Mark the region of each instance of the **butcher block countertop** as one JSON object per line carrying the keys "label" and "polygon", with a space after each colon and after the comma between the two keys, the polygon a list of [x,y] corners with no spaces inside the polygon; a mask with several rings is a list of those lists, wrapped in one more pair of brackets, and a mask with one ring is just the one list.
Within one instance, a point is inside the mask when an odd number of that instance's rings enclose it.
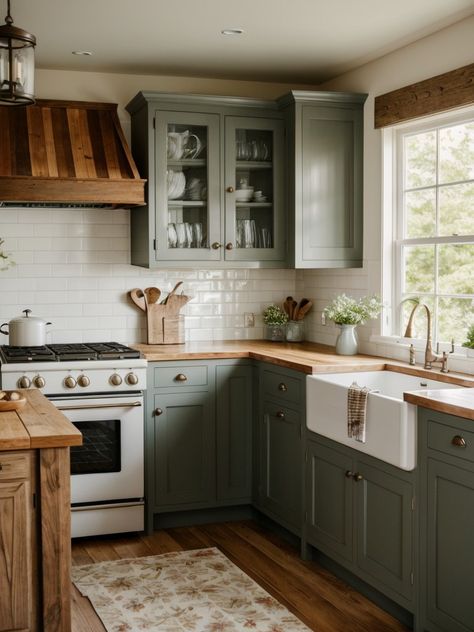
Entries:
{"label": "butcher block countertop", "polygon": [[56,407],[37,389],[20,389],[19,392],[26,397],[27,401],[24,407],[17,410],[0,412],[0,450],[36,449],[66,447],[82,444],[82,435]]}
{"label": "butcher block countertop", "polygon": [[431,390],[415,392],[408,392],[404,394],[404,400],[415,405],[467,419],[474,420],[474,388],[467,388],[465,389],[447,389]]}
{"label": "butcher block countertop", "polygon": [[336,354],[333,347],[310,342],[296,343],[278,343],[262,340],[234,340],[229,341],[211,341],[191,342],[175,345],[158,345],[136,344],[130,346],[139,350],[148,361],[153,362],[160,361],[214,359],[250,358],[297,370],[307,374],[367,371],[387,369],[421,377],[430,378],[467,387],[466,389],[453,389],[424,391],[419,394],[409,393],[405,394],[405,401],[428,408],[474,420],[474,376],[456,373],[443,374],[436,370],[426,370],[420,366],[411,366],[406,363],[373,356],[362,355],[346,356]]}

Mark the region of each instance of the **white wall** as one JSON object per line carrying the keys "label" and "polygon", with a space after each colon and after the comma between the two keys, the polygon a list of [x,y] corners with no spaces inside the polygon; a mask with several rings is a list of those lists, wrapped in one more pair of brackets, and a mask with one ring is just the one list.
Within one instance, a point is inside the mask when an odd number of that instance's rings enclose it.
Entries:
{"label": "white wall", "polygon": [[[472,63],[474,59],[474,20],[473,16],[341,76],[320,86],[324,89],[364,92],[369,94],[364,110],[364,268],[344,271],[321,270],[297,272],[297,291],[315,299],[317,308],[311,319],[308,335],[310,339],[323,343],[334,344],[338,331],[334,326],[321,324],[321,311],[331,298],[342,292],[356,296],[376,293],[381,295],[382,247],[381,242],[382,218],[381,131],[374,129],[374,100],[376,96]],[[361,349],[366,353],[386,355],[408,359],[407,351],[369,342],[370,333],[380,334],[380,322],[373,321],[367,326],[358,328],[361,342]]]}

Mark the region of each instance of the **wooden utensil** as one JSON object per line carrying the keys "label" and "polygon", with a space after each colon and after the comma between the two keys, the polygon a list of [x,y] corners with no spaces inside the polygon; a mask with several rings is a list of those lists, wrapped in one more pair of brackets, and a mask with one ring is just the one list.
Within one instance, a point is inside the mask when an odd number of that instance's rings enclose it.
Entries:
{"label": "wooden utensil", "polygon": [[161,295],[161,291],[159,288],[153,287],[149,287],[144,290],[144,292],[148,305],[157,303]]}
{"label": "wooden utensil", "polygon": [[146,311],[147,308],[144,294],[142,290],[138,288],[134,288],[136,289],[132,289],[129,293],[132,300],[142,311]]}
{"label": "wooden utensil", "polygon": [[300,302],[297,313],[297,316],[296,320],[302,320],[305,316],[311,309],[313,305],[312,301],[311,301],[307,299],[302,299]]}
{"label": "wooden utensil", "polygon": [[163,304],[165,304],[166,305],[170,298],[171,297],[173,296],[178,289],[183,283],[183,281],[179,281],[170,292],[163,302]]}

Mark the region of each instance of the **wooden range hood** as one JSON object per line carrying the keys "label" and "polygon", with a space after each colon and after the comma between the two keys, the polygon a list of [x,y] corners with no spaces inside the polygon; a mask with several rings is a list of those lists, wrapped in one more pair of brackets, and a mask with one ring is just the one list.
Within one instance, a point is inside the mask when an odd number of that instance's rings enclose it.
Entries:
{"label": "wooden range hood", "polygon": [[116,104],[49,100],[37,100],[35,105],[24,107],[14,107],[0,106],[0,203],[71,205],[132,206],[144,204],[145,180],[141,179],[132,157],[119,122]]}

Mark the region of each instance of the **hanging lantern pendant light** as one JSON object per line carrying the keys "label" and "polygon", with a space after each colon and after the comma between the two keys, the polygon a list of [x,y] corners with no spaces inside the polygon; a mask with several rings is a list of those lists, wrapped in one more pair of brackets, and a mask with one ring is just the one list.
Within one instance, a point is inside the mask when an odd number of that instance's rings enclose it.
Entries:
{"label": "hanging lantern pendant light", "polygon": [[5,20],[5,24],[0,26],[0,105],[27,105],[35,103],[34,92],[34,72],[35,68],[34,49],[36,42],[35,36],[20,28],[13,26],[13,20],[10,13],[10,0],[7,0],[8,11]]}

